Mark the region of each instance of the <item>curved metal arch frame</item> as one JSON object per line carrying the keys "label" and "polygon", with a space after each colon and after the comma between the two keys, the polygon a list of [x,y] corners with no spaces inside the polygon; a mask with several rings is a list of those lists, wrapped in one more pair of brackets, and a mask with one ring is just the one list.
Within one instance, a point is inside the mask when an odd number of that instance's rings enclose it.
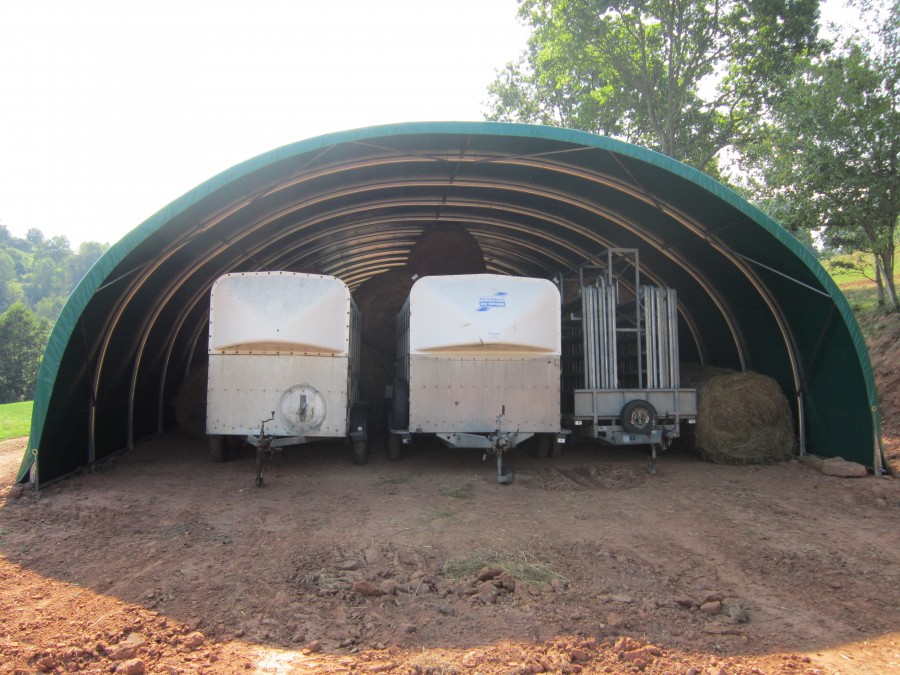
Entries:
{"label": "curved metal arch frame", "polygon": [[[269,222],[306,207],[311,203],[323,203],[348,194],[402,187],[407,189],[413,186],[424,187],[461,188],[481,188],[509,190],[513,185],[505,182],[490,182],[486,184],[482,181],[473,182],[467,181],[461,181],[457,179],[452,184],[445,181],[427,181],[411,183],[408,181],[400,183],[393,182],[371,186],[356,187],[347,191],[340,191],[337,195],[329,194],[319,197],[311,202],[306,202],[299,204],[291,204],[289,208],[281,211],[275,215],[270,214],[262,221],[255,223],[251,231],[255,231],[265,226]],[[139,276],[146,280],[166,260],[179,250],[192,239],[191,234],[195,236],[199,232],[209,232],[216,222],[220,223],[226,218],[237,215],[247,205],[257,203],[260,197],[274,194],[285,188],[280,184],[276,188],[258,193],[255,198],[241,200],[239,205],[232,204],[230,208],[216,218],[188,232],[182,239],[180,245],[176,243],[169,247],[167,255],[157,258],[157,264],[145,268]],[[181,285],[176,283],[157,304],[157,308],[144,324],[144,334],[136,355],[129,398],[129,433],[131,433],[134,391],[139,370],[141,357],[151,330],[162,310]],[[625,219],[620,217],[611,217],[611,211],[597,208],[592,205],[588,206],[579,199],[570,198],[561,201],[559,193],[549,193],[539,190],[528,190],[530,194],[537,194],[550,199],[555,202],[562,201],[571,205],[576,206],[617,224],[643,239],[654,245],[661,250],[660,243],[652,241],[650,237],[645,236],[626,223]],[[760,292],[765,286],[749,270],[743,269],[744,265],[738,265],[725,247],[717,248],[720,253],[734,264],[736,268],[740,269],[761,295],[765,298],[770,309],[773,313],[785,339],[786,345],[790,345],[794,342],[788,339],[780,309],[772,301],[768,294]],[[109,330],[98,360],[94,385],[99,384],[106,349],[108,349],[111,330]],[[625,185],[617,181],[610,180],[606,182],[597,180],[598,174],[592,174],[579,176],[623,191]],[[216,247],[206,256],[203,262],[194,264],[191,269],[194,271],[220,253],[223,247]],[[684,225],[691,221],[682,214],[676,215],[676,210],[665,210],[667,215]],[[639,191],[635,191],[629,190],[634,196],[660,209],[659,201],[655,200],[649,200]],[[239,241],[247,235],[247,231],[243,231],[235,238],[221,238],[225,247],[233,245],[235,241]],[[734,337],[737,338],[734,322],[727,311],[723,313]],[[666,255],[682,269],[690,273],[690,268],[666,251]],[[496,201],[484,202],[479,201],[474,203],[480,208],[488,207],[497,209]],[[789,348],[795,379],[798,375],[795,356],[793,349]],[[119,303],[122,311],[134,296],[133,292],[128,294],[126,299]],[[714,240],[699,233],[699,229],[689,228],[712,245],[716,244]],[[572,232],[582,228],[573,227],[571,223],[566,223],[565,230]],[[291,183],[295,185],[309,179],[305,176],[297,178]],[[463,203],[452,199],[449,204],[458,209]],[[534,212],[542,221],[547,222],[546,213]],[[590,239],[598,240],[597,233],[592,230],[588,230]],[[116,325],[121,317],[121,311],[117,311],[112,325]],[[336,173],[347,170],[346,167],[334,167],[331,172]],[[715,298],[715,294],[709,294],[721,312],[722,306]],[[135,278],[132,282],[132,289],[141,288]],[[534,162],[526,163],[518,163],[538,168]],[[502,157],[496,157],[491,162],[503,162]],[[389,206],[384,202],[378,202],[378,208]],[[539,168],[546,170],[548,165],[540,163]],[[438,204],[443,207],[449,206],[445,200]],[[742,358],[745,350],[741,347],[738,351]],[[450,161],[457,162],[462,161],[459,157],[455,157]],[[701,283],[701,287],[708,291],[708,286]],[[300,228],[291,230],[291,234],[295,234]],[[129,437],[129,447],[134,440]],[[374,207],[368,206],[364,210],[370,210]],[[741,341],[736,339],[736,344],[740,345]],[[329,219],[335,217],[331,213]],[[519,193],[523,190],[514,190]],[[93,441],[93,428],[91,436]],[[525,231],[524,227],[519,231]],[[557,220],[558,226],[561,221]]]}
{"label": "curved metal arch frame", "polygon": [[[169,345],[163,363],[158,400],[158,429],[162,431],[162,421],[165,383],[167,379],[167,368],[175,342],[174,337],[180,333],[185,318],[195,311],[197,305],[209,291],[205,286],[194,294],[193,298],[187,303],[176,321],[167,341]],[[141,358],[137,357],[132,375],[131,388],[129,394],[129,439],[133,443],[133,405],[136,385]],[[308,240],[286,252],[280,249],[272,256],[262,260],[255,269],[265,269],[272,265],[278,265],[278,257],[289,257],[298,247],[308,251],[309,245]],[[535,234],[537,238],[552,239],[557,246],[567,249],[573,253],[579,253],[578,249],[565,241],[556,237],[551,237],[546,230],[528,229],[528,233]],[[698,351],[702,354],[703,346],[695,321],[683,307],[680,311],[690,329]],[[363,220],[341,226],[338,230],[350,230],[369,225],[373,222],[396,222],[407,218],[379,218],[372,221]],[[174,286],[156,308],[149,323],[154,323],[165,307],[171,297],[180,290],[183,282]],[[524,228],[514,226],[510,222],[493,219],[489,223],[495,227],[508,228],[515,232],[526,232]],[[261,251],[268,247],[270,242],[268,240],[249,253],[256,259]],[[196,343],[202,333],[204,322],[200,320],[192,344]],[[473,223],[486,224],[482,219],[468,218],[466,222]],[[205,265],[214,254],[195,265],[195,269]],[[498,239],[514,243],[514,238],[493,236]],[[647,276],[660,284],[659,279],[648,270]],[[147,340],[143,340],[139,351],[143,351]],[[603,245],[610,246],[610,242],[600,240]],[[557,257],[556,261],[562,265],[565,261]],[[153,327],[144,330],[147,337]],[[536,261],[532,261],[535,266],[540,266]],[[415,217],[417,221],[425,219]],[[327,232],[334,233],[332,228]]]}
{"label": "curved metal arch frame", "polygon": [[[135,392],[144,350],[154,324],[168,303],[194,271],[203,266],[221,252],[223,248],[230,247],[234,242],[246,237],[267,224],[263,221],[255,223],[253,228],[242,230],[238,238],[222,239],[223,244],[213,249],[204,257],[196,260],[187,273],[176,278],[176,282],[171,285],[162,298],[158,300],[153,311],[143,323],[141,332],[142,337],[136,352],[132,370],[128,399],[128,448],[133,447],[133,420]],[[276,243],[282,237],[276,236],[271,239],[257,245],[248,255],[255,256],[267,247]],[[154,269],[163,263],[166,258],[158,258]],[[601,244],[605,243],[593,232],[593,239]],[[283,236],[294,234],[297,230],[293,230]],[[153,270],[144,270],[145,274],[149,275]],[[208,227],[203,229],[208,232]]]}

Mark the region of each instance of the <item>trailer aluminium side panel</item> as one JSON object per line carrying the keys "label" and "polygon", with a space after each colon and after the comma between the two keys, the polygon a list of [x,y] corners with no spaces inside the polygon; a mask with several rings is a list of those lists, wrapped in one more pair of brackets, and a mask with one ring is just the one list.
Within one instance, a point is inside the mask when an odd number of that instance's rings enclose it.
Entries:
{"label": "trailer aluminium side panel", "polygon": [[396,380],[391,391],[389,457],[398,459],[400,444],[410,442],[413,434],[434,434],[449,447],[481,448],[498,458],[498,481],[511,482],[513,474],[504,472],[499,459],[503,452],[536,435],[560,442],[565,438],[560,421],[560,298],[558,288],[548,280],[487,274],[426,277],[417,281],[397,319],[398,339]]}
{"label": "trailer aluminium side panel", "polygon": [[226,355],[210,354],[208,382],[211,402],[208,408],[207,433],[234,436],[242,436],[258,433],[261,423],[275,412],[274,419],[266,423],[266,432],[274,436],[287,437],[297,436],[329,438],[346,436],[348,394],[347,374],[349,357],[345,355],[323,358],[318,356],[285,354],[274,358],[255,355]]}
{"label": "trailer aluminium side panel", "polygon": [[498,428],[498,416],[503,429],[517,431],[521,436],[559,430],[559,357],[502,357],[415,354],[410,356],[410,396],[409,429],[415,433],[438,433],[456,431],[475,433],[490,433]]}
{"label": "trailer aluminium side panel", "polygon": [[206,429],[214,459],[224,459],[227,439],[244,439],[257,447],[257,484],[261,484],[262,457],[282,447],[320,439],[349,437],[353,442],[353,460],[361,464],[367,457],[365,404],[358,401],[359,339],[359,315],[345,282],[331,276],[281,272],[257,272],[226,274],[213,284],[210,303],[209,362]]}

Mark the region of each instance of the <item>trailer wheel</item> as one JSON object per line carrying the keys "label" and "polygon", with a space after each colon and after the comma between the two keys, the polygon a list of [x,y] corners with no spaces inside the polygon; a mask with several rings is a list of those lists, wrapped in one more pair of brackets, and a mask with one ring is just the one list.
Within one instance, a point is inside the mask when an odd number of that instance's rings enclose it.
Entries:
{"label": "trailer wheel", "polygon": [[626,432],[638,434],[649,434],[655,425],[657,413],[655,409],[649,402],[642,400],[633,400],[625,404],[621,412],[621,424]]}
{"label": "trailer wheel", "polygon": [[351,436],[352,454],[352,459],[353,463],[359,465],[367,463],[368,457],[368,403],[358,401],[352,405],[349,418],[349,424]]}
{"label": "trailer wheel", "polygon": [[359,465],[366,464],[368,459],[368,445],[366,439],[352,441],[352,459],[353,463]]}
{"label": "trailer wheel", "polygon": [[534,457],[538,459],[545,459],[550,455],[553,442],[552,437],[547,434],[538,434],[536,441]]}
{"label": "trailer wheel", "polygon": [[550,446],[549,455],[550,458],[558,458],[562,455],[563,451],[563,444],[559,442],[556,438],[553,438]]}
{"label": "trailer wheel", "polygon": [[392,428],[397,429],[407,429],[409,425],[409,386],[407,380],[400,378],[395,378],[393,385],[393,393],[391,401]]}
{"label": "trailer wheel", "polygon": [[387,434],[387,456],[390,461],[396,461],[400,459],[402,446],[402,438],[398,434]]}
{"label": "trailer wheel", "polygon": [[224,438],[219,435],[212,435],[208,437],[208,444],[211,457],[214,462],[223,462],[227,460],[228,450]]}

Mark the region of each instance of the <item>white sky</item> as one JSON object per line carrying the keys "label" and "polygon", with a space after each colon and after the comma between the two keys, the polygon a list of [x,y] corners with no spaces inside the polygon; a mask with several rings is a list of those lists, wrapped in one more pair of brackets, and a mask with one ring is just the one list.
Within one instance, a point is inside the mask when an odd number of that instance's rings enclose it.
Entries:
{"label": "white sky", "polygon": [[524,50],[527,34],[516,18],[517,0],[0,0],[0,222],[18,237],[34,226],[49,236],[64,234],[73,246],[87,240],[114,242],[162,207],[220,171],[273,148],[328,132],[385,123],[427,120],[480,120],[486,107],[487,88],[497,71]]}
{"label": "white sky", "polygon": [[86,239],[113,243],[162,207],[220,171],[266,151],[324,133],[386,123],[427,120],[480,120],[486,107],[488,85],[505,63],[516,58],[524,48],[528,31],[516,20],[517,0],[6,0],[0,2],[0,221],[17,237],[36,226],[49,237],[63,233],[74,247]]}

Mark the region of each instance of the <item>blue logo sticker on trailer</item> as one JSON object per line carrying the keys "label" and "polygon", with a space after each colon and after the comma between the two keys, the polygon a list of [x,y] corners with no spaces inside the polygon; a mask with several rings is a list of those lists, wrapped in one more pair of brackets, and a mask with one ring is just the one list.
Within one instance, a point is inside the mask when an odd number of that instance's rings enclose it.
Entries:
{"label": "blue logo sticker on trailer", "polygon": [[497,292],[490,296],[483,296],[479,298],[479,308],[475,311],[482,312],[486,312],[495,307],[506,307],[506,302],[505,298],[508,294],[508,292]]}

